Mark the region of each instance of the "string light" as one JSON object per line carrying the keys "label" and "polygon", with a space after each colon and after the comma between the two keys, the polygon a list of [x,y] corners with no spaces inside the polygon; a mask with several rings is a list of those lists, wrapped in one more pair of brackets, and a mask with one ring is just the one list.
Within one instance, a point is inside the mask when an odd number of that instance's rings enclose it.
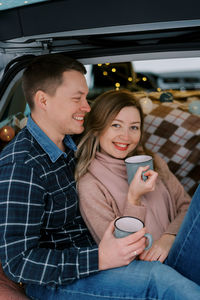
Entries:
{"label": "string light", "polygon": [[[117,80],[117,78],[115,79],[111,76],[110,72],[115,73],[118,75],[119,79],[118,79],[119,81],[121,77],[123,81],[123,86],[127,86],[126,85],[130,86],[130,82],[131,83],[137,86],[137,83],[139,83],[139,86],[144,84],[142,83],[148,81],[148,79],[146,76],[140,77],[142,78],[137,78],[136,73],[134,77],[129,75],[130,76],[126,76],[126,75],[122,73],[123,71],[112,65],[112,63],[107,63],[101,64],[100,62],[97,66],[102,68],[102,75],[104,76],[108,76],[108,79],[111,80]],[[115,82],[117,83],[114,83],[115,89],[118,90],[121,88],[121,84],[119,82]],[[125,83],[125,79],[128,82],[126,83]],[[110,82],[111,86],[112,85],[114,84]],[[107,67],[108,66],[110,67]]]}

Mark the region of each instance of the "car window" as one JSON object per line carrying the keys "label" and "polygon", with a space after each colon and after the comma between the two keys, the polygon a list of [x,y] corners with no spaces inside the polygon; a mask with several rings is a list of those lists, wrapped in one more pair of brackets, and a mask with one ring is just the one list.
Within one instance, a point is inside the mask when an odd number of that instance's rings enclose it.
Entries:
{"label": "car window", "polygon": [[185,100],[189,101],[193,99],[187,99],[186,92],[190,93],[193,97],[199,98],[200,84],[200,58],[196,58],[188,58],[170,59],[154,60],[136,61],[116,63],[109,63],[111,62],[88,65],[86,66],[87,70],[87,80],[89,87],[88,99],[93,100],[101,93],[110,89],[115,89],[126,88],[137,94],[141,92],[148,94],[154,91],[154,96],[156,96],[155,92],[157,92],[157,98],[164,92],[172,93],[177,100],[184,102]]}
{"label": "car window", "polygon": [[37,4],[35,3],[50,1],[48,0],[29,0],[25,1],[19,0],[1,0],[0,5],[0,11],[3,10],[11,9],[17,7],[26,6],[32,4]]}

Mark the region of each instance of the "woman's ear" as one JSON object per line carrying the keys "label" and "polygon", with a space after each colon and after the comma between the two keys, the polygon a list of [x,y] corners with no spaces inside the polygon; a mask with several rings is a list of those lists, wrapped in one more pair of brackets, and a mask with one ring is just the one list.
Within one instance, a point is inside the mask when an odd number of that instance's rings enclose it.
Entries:
{"label": "woman's ear", "polygon": [[40,90],[38,90],[35,95],[35,105],[41,109],[44,110],[46,110],[47,100],[47,94],[44,92]]}

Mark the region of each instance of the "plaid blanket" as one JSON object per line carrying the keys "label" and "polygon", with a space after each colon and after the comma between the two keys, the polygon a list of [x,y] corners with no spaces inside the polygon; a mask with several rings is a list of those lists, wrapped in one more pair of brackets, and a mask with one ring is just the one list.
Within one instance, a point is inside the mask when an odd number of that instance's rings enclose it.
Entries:
{"label": "plaid blanket", "polygon": [[200,181],[200,117],[183,110],[175,103],[153,103],[153,109],[144,119],[144,141],[146,148],[160,155],[167,163],[170,169],[180,181],[188,193],[192,196]]}

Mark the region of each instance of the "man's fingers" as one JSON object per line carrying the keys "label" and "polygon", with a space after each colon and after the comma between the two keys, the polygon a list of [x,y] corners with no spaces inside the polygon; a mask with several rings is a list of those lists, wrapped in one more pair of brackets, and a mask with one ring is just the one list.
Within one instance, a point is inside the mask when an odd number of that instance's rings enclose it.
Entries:
{"label": "man's fingers", "polygon": [[112,221],[111,221],[106,230],[104,234],[104,237],[108,236],[106,237],[108,237],[112,235],[113,235],[114,229],[114,224],[115,220],[114,220]]}
{"label": "man's fingers", "polygon": [[128,244],[132,244],[138,241],[142,238],[143,238],[145,233],[146,233],[146,228],[142,228],[142,229],[135,233],[131,234],[129,236],[122,238],[124,239],[124,243],[125,242]]}

